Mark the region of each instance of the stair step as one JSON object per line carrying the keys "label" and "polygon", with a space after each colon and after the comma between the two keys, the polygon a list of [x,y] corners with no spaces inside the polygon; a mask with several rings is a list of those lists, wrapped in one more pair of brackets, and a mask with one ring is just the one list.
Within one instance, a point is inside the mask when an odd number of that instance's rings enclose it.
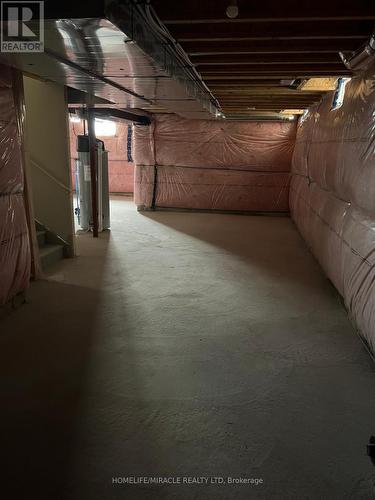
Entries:
{"label": "stair step", "polygon": [[38,230],[36,233],[37,237],[37,239],[39,247],[42,247],[46,245],[46,231],[42,230]]}
{"label": "stair step", "polygon": [[41,265],[44,270],[50,266],[56,263],[63,258],[63,246],[61,245],[46,244],[41,247],[39,252],[40,256]]}

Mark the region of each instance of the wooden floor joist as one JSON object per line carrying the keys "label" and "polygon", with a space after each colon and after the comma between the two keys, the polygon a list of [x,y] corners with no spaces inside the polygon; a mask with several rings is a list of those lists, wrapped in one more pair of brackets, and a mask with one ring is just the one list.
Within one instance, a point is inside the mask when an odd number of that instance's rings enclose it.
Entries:
{"label": "wooden floor joist", "polygon": [[[355,2],[345,2],[341,0],[305,2],[266,0],[257,3],[238,1],[238,16],[232,20],[225,15],[229,0],[192,0],[183,3],[170,0],[152,0],[151,5],[172,36],[182,47],[225,113],[239,117],[251,113],[251,108],[256,107],[256,113],[284,109],[303,109],[320,100],[325,92],[334,90],[338,77],[352,77],[351,71],[345,66],[339,52],[349,56],[366,43],[373,31],[375,19],[375,2],[371,0],[359,0]],[[328,81],[329,85],[319,85],[316,79]],[[309,80],[315,81],[309,87]]]}

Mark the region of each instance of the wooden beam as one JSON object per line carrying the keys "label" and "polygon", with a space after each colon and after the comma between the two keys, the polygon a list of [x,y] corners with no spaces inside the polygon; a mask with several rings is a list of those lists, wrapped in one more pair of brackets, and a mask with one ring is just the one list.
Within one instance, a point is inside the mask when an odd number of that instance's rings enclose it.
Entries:
{"label": "wooden beam", "polygon": [[[288,109],[288,107],[286,106],[266,106],[252,107],[248,107],[248,110],[246,106],[244,107],[223,107],[222,110],[224,114],[229,113],[249,111],[257,111],[255,112],[264,111],[278,111],[278,112],[284,109]],[[301,109],[305,109],[309,108],[308,104],[307,106],[301,106],[300,110]]]}
{"label": "wooden beam", "polygon": [[258,107],[271,105],[272,106],[283,106],[289,108],[295,108],[301,106],[308,106],[314,103],[314,101],[301,102],[297,101],[298,102],[292,101],[254,101],[250,100],[242,102],[231,101],[219,101],[221,107],[224,108],[230,106],[244,106],[244,107],[248,106],[252,107],[253,106]]}
{"label": "wooden beam", "polygon": [[252,79],[266,79],[272,76],[281,79],[303,78],[333,76],[351,76],[351,72],[347,71],[305,71],[300,73],[296,71],[295,73],[268,72],[263,71],[262,73],[255,72],[251,73],[250,72],[237,74],[225,73],[202,74],[202,76],[206,82],[209,81],[211,82],[228,81],[246,82]]}
{"label": "wooden beam", "polygon": [[238,100],[251,98],[258,99],[272,98],[275,99],[284,99],[307,100],[313,100],[319,98],[321,98],[322,94],[305,94],[301,92],[297,92],[293,94],[280,94],[274,93],[271,91],[267,93],[252,93],[240,95],[232,94],[225,94],[215,93],[216,98],[229,99],[234,99]]}
{"label": "wooden beam", "polygon": [[281,104],[267,105],[266,104],[252,105],[252,104],[240,106],[224,106],[226,105],[221,106],[221,109],[225,112],[229,109],[255,110],[262,109],[297,109],[305,109],[312,106],[314,103],[303,104],[296,106],[289,104],[279,103]]}
{"label": "wooden beam", "polygon": [[[265,110],[261,111],[255,110],[240,110],[235,112],[237,113],[236,114],[256,115],[258,115],[260,112],[265,115],[274,115],[279,112],[276,112],[271,110],[269,111]],[[228,112],[226,116],[231,115],[231,112]]]}
{"label": "wooden beam", "polygon": [[281,87],[261,87],[239,88],[233,89],[229,86],[227,89],[219,87],[211,87],[210,90],[214,92],[216,96],[227,97],[245,97],[253,95],[258,96],[265,95],[292,96],[307,96],[312,98],[319,97],[324,94],[325,90],[320,91],[310,90],[297,90]]}
{"label": "wooden beam", "polygon": [[371,13],[367,16],[364,12],[363,15],[351,15],[347,16],[339,15],[335,15],[327,16],[323,14],[309,17],[307,16],[270,17],[270,16],[256,18],[246,17],[230,18],[224,17],[205,19],[196,19],[194,20],[180,19],[167,20],[163,22],[167,27],[171,27],[181,25],[194,25],[219,24],[254,23],[283,23],[287,22],[291,23],[312,22],[342,22],[347,21],[351,22],[362,21],[371,21],[375,20],[375,14]]}
{"label": "wooden beam", "polygon": [[234,81],[229,83],[218,80],[217,82],[212,81],[211,86],[213,88],[218,88],[231,89],[235,90],[237,88],[246,89],[246,88],[250,89],[254,87],[266,87],[271,86],[280,85],[280,79],[269,79],[272,77],[266,77],[268,78],[258,79],[254,78],[246,82],[238,82]]}
{"label": "wooden beam", "polygon": [[255,111],[249,110],[243,110],[241,111],[233,112],[229,112],[225,114],[226,120],[247,119],[257,117],[259,120],[261,117],[274,118],[279,118],[286,115],[280,115],[282,110],[278,111],[274,111],[260,110],[261,111],[253,110]]}
{"label": "wooden beam", "polygon": [[308,54],[304,53],[296,54],[213,54],[202,56],[191,56],[191,60],[196,67],[215,65],[243,65],[266,64],[272,65],[279,64],[313,64],[333,64],[338,63],[343,64],[338,52],[337,53],[319,54]]}
{"label": "wooden beam", "polygon": [[[282,21],[289,18],[296,19],[306,18],[310,19],[365,18],[375,18],[375,6],[372,0],[334,0],[327,1],[319,0],[312,1],[304,0],[297,2],[293,0],[285,0],[281,2],[276,0],[263,0],[259,2],[239,1],[239,17],[259,20],[272,18],[276,21]],[[194,22],[201,21],[223,19],[228,19],[226,15],[226,9],[228,5],[228,0],[191,0],[184,2],[176,2],[176,0],[152,0],[152,5],[161,19],[166,23],[184,21]]]}
{"label": "wooden beam", "polygon": [[251,110],[268,109],[272,110],[277,109],[305,109],[310,107],[315,103],[303,104],[296,106],[280,103],[281,104],[269,105],[252,105],[252,104],[241,106],[222,106],[221,109],[223,112],[227,112],[229,109],[232,110],[247,110],[247,111]]}
{"label": "wooden beam", "polygon": [[297,45],[293,40],[284,39],[282,40],[232,40],[218,41],[210,40],[200,41],[186,40],[183,45],[186,52],[191,56],[197,55],[224,54],[285,54],[297,54],[306,53],[310,54],[323,53],[337,53],[340,51],[356,51],[368,38],[367,34],[361,37],[353,39],[347,38],[300,40]]}
{"label": "wooden beam", "polygon": [[250,101],[248,102],[238,102],[240,103],[233,102],[229,102],[225,103],[225,102],[220,103],[222,108],[229,107],[246,107],[277,106],[292,107],[295,108],[301,106],[309,105],[313,104],[312,102],[300,103],[295,103],[288,101],[279,101],[271,102],[273,101],[263,102]]}
{"label": "wooden beam", "polygon": [[309,21],[297,23],[290,22],[276,23],[268,22],[256,23],[252,22],[222,23],[211,24],[175,25],[171,31],[172,35],[180,42],[188,40],[236,40],[241,39],[245,40],[258,39],[262,40],[271,39],[304,39],[321,38],[325,39],[346,38],[370,36],[373,30],[374,23],[371,19],[364,21],[327,21],[313,22]]}
{"label": "wooden beam", "polygon": [[227,73],[234,74],[260,73],[264,74],[266,73],[283,72],[290,73],[312,71],[322,71],[326,72],[335,71],[349,73],[343,62],[325,64],[315,63],[301,63],[303,64],[285,62],[285,64],[276,63],[272,65],[256,63],[247,65],[243,64],[221,65],[222,64],[200,65],[198,68],[199,72],[203,75]]}
{"label": "wooden beam", "polygon": [[251,102],[255,103],[256,102],[284,102],[297,104],[300,103],[306,103],[319,102],[321,99],[321,97],[316,99],[304,100],[282,99],[254,99],[250,97],[249,99],[235,100],[231,100],[223,99],[219,97],[217,97],[218,102],[222,105],[230,103],[247,104],[245,103]]}
{"label": "wooden beam", "polygon": [[288,96],[279,95],[275,95],[269,94],[268,96],[262,95],[256,96],[258,95],[251,95],[240,97],[234,97],[222,96],[215,94],[215,96],[219,102],[246,102],[250,100],[266,100],[270,98],[276,100],[276,99],[288,101],[293,102],[313,102],[318,101],[322,98],[322,94],[316,97],[310,97],[305,99],[301,98],[296,98]]}
{"label": "wooden beam", "polygon": [[271,96],[268,98],[264,97],[258,98],[250,97],[246,99],[225,99],[217,98],[221,104],[226,103],[236,103],[240,104],[250,102],[272,103],[277,102],[290,103],[294,102],[295,103],[306,103],[318,101],[321,99],[306,99],[276,98]]}
{"label": "wooden beam", "polygon": [[217,98],[221,103],[226,102],[226,103],[235,102],[240,103],[253,101],[251,102],[313,102],[321,99],[321,97],[317,99],[306,99],[300,98],[302,99],[283,97],[275,97],[271,96],[267,97],[261,96],[263,97],[253,97],[249,96],[251,97],[239,99],[235,98],[227,99],[229,98]]}

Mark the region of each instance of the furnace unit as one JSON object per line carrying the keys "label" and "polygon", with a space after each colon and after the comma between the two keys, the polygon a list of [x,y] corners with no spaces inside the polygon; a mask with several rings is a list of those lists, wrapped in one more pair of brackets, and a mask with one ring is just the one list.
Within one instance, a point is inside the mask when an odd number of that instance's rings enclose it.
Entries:
{"label": "furnace unit", "polygon": [[[77,135],[77,147],[78,159],[76,159],[76,177],[77,205],[75,210],[80,227],[86,231],[92,229],[93,224],[91,190],[91,176],[89,146],[89,140],[87,135]],[[96,154],[97,176],[98,208],[99,231],[103,231],[110,228],[109,180],[108,182],[108,153],[105,149],[104,141],[96,139]]]}

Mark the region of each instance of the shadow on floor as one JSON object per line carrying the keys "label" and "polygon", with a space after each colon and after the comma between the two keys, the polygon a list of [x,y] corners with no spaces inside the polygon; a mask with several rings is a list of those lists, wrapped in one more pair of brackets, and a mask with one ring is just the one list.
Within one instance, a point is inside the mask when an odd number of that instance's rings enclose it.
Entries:
{"label": "shadow on floor", "polygon": [[323,282],[327,290],[331,290],[332,294],[336,293],[328,280],[324,275],[319,265],[311,255],[292,221],[289,217],[248,215],[214,214],[160,211],[143,211],[140,215],[159,224],[207,244],[223,252],[237,256],[248,266],[255,267],[269,276],[279,280],[280,284],[290,282],[299,283],[303,286],[310,285],[315,281],[317,286],[321,287]]}
{"label": "shadow on floor", "polygon": [[46,497],[56,498],[56,491],[61,491],[66,480],[65,476],[70,458],[71,449],[85,386],[86,369],[90,358],[90,350],[94,340],[96,312],[100,302],[100,292],[86,288],[43,281],[34,284],[29,303],[7,317],[1,326],[0,382],[1,404],[0,423],[2,492],[6,491],[6,482],[15,498],[25,498],[42,489]]}
{"label": "shadow on floor", "polygon": [[[365,454],[365,445],[374,425],[374,372],[342,309],[335,303],[331,288],[288,220],[203,214],[138,214],[117,212],[112,236],[103,235],[97,242],[83,236],[79,245],[82,257],[64,262],[50,280],[33,283],[28,304],[1,321],[0,344],[0,418],[2,495],[8,500],[36,497],[51,500],[211,500],[286,499],[368,500],[373,480],[373,468]],[[112,476],[223,476],[264,478],[264,487],[257,489],[247,486],[113,486]]]}

